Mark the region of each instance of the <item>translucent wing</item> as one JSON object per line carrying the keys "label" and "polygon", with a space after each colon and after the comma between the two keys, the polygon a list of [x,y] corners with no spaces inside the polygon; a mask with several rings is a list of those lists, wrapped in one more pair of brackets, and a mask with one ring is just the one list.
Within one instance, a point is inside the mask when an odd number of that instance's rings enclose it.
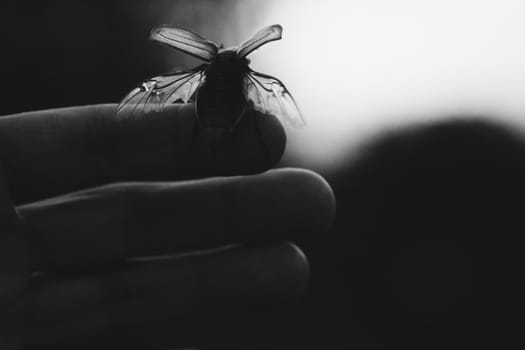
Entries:
{"label": "translucent wing", "polygon": [[254,109],[263,113],[274,115],[295,127],[303,127],[306,123],[294,99],[281,81],[273,77],[250,70],[244,79],[244,91],[247,101],[252,104]]}
{"label": "translucent wing", "polygon": [[118,107],[117,112],[118,118],[126,118],[154,111],[160,111],[168,104],[174,103],[178,101],[185,103],[189,102],[198,88],[203,82],[205,78],[204,70],[205,64],[191,71],[173,73],[163,76],[154,77],[145,81],[138,87],[131,91],[121,102]]}
{"label": "translucent wing", "polygon": [[245,57],[258,48],[263,45],[269,42],[281,39],[282,35],[282,27],[279,25],[273,25],[264,28],[258,32],[251,38],[239,46],[237,53],[240,57]]}
{"label": "translucent wing", "polygon": [[188,30],[168,25],[163,25],[153,29],[150,34],[150,39],[167,45],[189,54],[202,60],[209,62],[215,58],[219,50],[216,44],[203,38],[200,36]]}

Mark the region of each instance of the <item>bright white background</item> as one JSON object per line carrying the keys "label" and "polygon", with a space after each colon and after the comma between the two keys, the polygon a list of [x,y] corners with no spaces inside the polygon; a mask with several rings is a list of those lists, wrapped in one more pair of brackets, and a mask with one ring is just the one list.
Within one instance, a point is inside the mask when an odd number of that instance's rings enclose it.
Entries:
{"label": "bright white background", "polygon": [[350,155],[370,136],[401,125],[426,122],[456,115],[472,115],[509,121],[520,127],[525,124],[525,1],[513,0],[365,0],[361,1],[327,0],[276,0],[261,2],[250,0],[239,2],[235,17],[241,32],[248,36],[267,24],[280,23],[284,26],[283,40],[269,44],[252,54],[253,68],[281,78],[292,92],[302,109],[308,122],[307,128],[297,132],[291,131],[287,159],[296,164],[327,171],[336,168],[342,157]]}

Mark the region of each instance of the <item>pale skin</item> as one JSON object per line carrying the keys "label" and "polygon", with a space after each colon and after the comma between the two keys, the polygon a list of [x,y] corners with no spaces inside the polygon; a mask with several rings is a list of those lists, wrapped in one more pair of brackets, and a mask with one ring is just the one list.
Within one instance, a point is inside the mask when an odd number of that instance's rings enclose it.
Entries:
{"label": "pale skin", "polygon": [[[243,119],[229,139],[214,152],[194,138],[195,110],[193,104],[169,106],[165,111],[124,121],[114,120],[116,105],[97,105],[32,112],[0,117],[0,349],[19,349],[25,344],[39,345],[66,340],[74,342],[111,327],[132,325],[166,315],[184,315],[205,310],[217,311],[287,302],[299,298],[307,287],[309,271],[306,256],[292,242],[296,239],[321,237],[334,218],[335,202],[331,189],[320,176],[307,170],[293,169],[268,170],[281,158],[286,142],[285,133],[276,118],[255,113]],[[132,260],[138,256],[158,256],[153,260]],[[254,122],[258,123],[260,134],[256,133]]]}

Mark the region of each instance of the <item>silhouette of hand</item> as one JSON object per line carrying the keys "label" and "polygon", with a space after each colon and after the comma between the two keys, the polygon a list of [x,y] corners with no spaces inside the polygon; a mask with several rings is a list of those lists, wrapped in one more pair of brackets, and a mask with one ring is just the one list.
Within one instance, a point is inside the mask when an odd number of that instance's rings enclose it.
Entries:
{"label": "silhouette of hand", "polygon": [[308,263],[301,251],[289,241],[319,234],[329,226],[334,216],[334,199],[330,188],[320,176],[306,170],[283,169],[264,172],[280,160],[286,141],[285,134],[277,119],[252,112],[244,118],[232,134],[212,150],[198,136],[193,105],[173,105],[162,112],[127,120],[115,120],[115,105],[97,105],[40,111],[1,117],[0,125],[0,347],[8,349],[28,344],[75,340],[119,327],[132,326],[167,316],[179,317],[200,312],[218,312],[286,302],[301,295],[308,281]]}

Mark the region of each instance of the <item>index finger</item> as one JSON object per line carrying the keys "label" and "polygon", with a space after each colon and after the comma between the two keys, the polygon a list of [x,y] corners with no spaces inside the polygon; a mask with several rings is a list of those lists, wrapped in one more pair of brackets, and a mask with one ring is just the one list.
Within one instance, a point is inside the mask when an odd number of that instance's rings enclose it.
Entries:
{"label": "index finger", "polygon": [[116,119],[116,105],[108,104],[46,110],[0,117],[0,158],[9,181],[14,202],[18,203],[56,195],[78,189],[110,182],[134,180],[173,180],[220,175],[247,174],[266,170],[279,160],[285,147],[286,138],[283,128],[276,118],[249,110],[233,132],[221,142],[214,145],[200,133],[196,120],[194,104],[174,104],[159,112],[122,120]]}

